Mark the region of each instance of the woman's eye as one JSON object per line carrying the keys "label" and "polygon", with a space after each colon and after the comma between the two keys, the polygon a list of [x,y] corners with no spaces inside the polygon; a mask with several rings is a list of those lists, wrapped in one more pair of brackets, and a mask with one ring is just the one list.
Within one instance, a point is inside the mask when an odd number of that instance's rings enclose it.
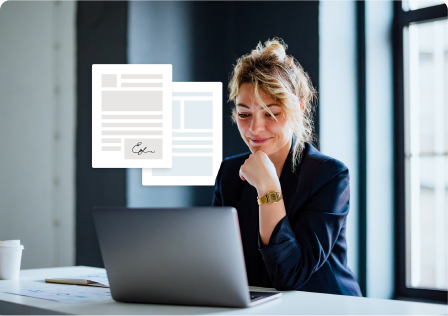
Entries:
{"label": "woman's eye", "polygon": [[[280,114],[278,113],[271,113],[275,116],[278,116]],[[267,112],[266,116],[270,117],[272,116],[268,113]]]}
{"label": "woman's eye", "polygon": [[238,113],[238,116],[241,118],[245,118],[249,116],[249,114],[245,113]]}

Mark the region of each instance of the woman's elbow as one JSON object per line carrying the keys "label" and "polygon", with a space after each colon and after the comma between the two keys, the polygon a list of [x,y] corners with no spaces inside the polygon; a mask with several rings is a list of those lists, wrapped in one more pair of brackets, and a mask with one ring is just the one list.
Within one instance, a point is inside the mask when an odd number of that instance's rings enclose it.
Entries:
{"label": "woman's elbow", "polygon": [[288,273],[284,273],[284,274],[277,276],[271,276],[271,280],[273,284],[275,289],[281,291],[285,291],[298,290],[303,286],[306,281],[304,278],[297,274],[292,276]]}
{"label": "woman's elbow", "polygon": [[278,291],[289,291],[296,290],[296,289],[293,285],[289,284],[277,284],[279,285],[275,285],[274,288]]}

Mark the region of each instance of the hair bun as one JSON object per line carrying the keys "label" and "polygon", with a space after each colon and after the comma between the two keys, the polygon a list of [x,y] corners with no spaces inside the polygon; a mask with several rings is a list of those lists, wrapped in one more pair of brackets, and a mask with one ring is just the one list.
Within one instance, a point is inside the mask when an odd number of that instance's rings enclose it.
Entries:
{"label": "hair bun", "polygon": [[287,45],[283,43],[284,42],[276,38],[272,39],[274,40],[269,40],[265,42],[265,46],[264,53],[263,55],[267,55],[271,59],[277,60],[280,62],[284,62],[286,55],[286,53]]}
{"label": "hair bun", "polygon": [[265,41],[264,46],[260,41],[257,46],[254,50],[253,50],[251,54],[257,61],[262,63],[267,62],[277,61],[281,63],[285,62],[286,56],[287,58],[286,52],[287,46],[282,39],[277,38],[273,38],[273,39]]}

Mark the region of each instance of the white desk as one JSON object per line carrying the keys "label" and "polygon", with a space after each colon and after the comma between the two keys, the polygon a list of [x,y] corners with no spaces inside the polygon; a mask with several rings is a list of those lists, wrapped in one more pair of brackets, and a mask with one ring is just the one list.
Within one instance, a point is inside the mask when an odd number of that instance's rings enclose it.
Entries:
{"label": "white desk", "polygon": [[[229,314],[247,315],[256,314],[370,314],[448,314],[448,306],[444,305],[375,299],[293,291],[283,292],[282,297],[255,307],[242,309],[234,308],[221,308],[144,304],[119,303],[112,300],[98,303],[69,304],[4,293],[0,293],[0,314],[113,314],[117,315],[124,314],[130,315],[135,314]],[[39,282],[47,278],[53,278],[105,272],[103,268],[79,267],[71,267],[22,270],[20,280],[14,281],[0,280],[0,291],[5,291],[23,288],[34,288],[58,285]],[[263,289],[253,287],[252,289],[261,290]]]}

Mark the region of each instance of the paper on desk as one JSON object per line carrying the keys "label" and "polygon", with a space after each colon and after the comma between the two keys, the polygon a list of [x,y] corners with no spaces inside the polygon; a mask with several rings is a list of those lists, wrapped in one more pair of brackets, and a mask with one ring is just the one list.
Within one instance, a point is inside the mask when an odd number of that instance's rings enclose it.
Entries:
{"label": "paper on desk", "polygon": [[4,291],[4,293],[14,294],[19,295],[55,301],[67,303],[82,303],[99,301],[112,299],[110,289],[106,288],[82,286],[70,285],[65,285],[63,286],[52,286],[39,288],[27,289],[23,289],[12,291]]}

